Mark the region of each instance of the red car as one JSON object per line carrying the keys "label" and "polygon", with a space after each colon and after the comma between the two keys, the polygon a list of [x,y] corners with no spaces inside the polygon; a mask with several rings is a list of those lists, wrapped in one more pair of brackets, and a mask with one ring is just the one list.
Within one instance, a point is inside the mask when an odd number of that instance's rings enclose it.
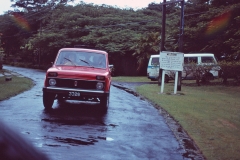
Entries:
{"label": "red car", "polygon": [[107,109],[109,101],[110,88],[111,84],[111,68],[109,67],[108,54],[107,52],[99,50],[88,49],[78,48],[64,48],[59,50],[58,54],[52,67],[47,70],[46,76],[43,89],[43,104],[46,109],[51,109],[55,99],[62,100],[74,100],[89,101],[100,102],[100,106],[104,109]]}

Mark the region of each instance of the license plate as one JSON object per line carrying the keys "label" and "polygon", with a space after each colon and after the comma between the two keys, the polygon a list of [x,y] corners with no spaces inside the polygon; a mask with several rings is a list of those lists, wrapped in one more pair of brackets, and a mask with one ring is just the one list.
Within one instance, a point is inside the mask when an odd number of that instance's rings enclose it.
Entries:
{"label": "license plate", "polygon": [[80,92],[69,92],[69,96],[72,97],[79,97],[80,96]]}

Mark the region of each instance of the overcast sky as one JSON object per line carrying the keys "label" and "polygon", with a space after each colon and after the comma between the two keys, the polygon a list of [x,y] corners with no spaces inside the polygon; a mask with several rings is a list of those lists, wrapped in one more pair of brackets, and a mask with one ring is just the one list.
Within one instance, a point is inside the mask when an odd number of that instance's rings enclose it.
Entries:
{"label": "overcast sky", "polygon": [[[83,0],[82,1],[86,3],[93,3],[99,5],[104,4],[114,6],[116,6],[120,8],[129,8],[138,9],[147,7],[149,3],[155,2],[156,3],[161,3],[159,2],[163,0],[159,0],[127,0]],[[0,14],[3,14],[5,11],[12,10],[11,5],[12,4],[10,0],[1,0],[0,5]],[[76,1],[75,4],[77,4],[80,0],[74,0]]]}

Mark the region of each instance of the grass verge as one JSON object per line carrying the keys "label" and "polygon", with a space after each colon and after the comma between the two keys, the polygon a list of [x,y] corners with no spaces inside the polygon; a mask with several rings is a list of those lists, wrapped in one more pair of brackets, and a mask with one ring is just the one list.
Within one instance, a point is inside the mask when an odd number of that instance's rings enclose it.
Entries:
{"label": "grass verge", "polygon": [[[213,83],[209,85],[196,86],[194,81],[183,81],[182,90],[179,95],[172,95],[174,88],[174,84],[172,83],[165,84],[164,91],[165,94],[159,94],[161,88],[155,84],[149,84],[140,86],[136,88],[137,92],[164,109],[172,116],[173,116],[195,142],[208,160],[223,159],[221,160],[230,159],[239,159],[240,155],[240,107],[240,103],[239,99],[240,95],[240,86],[227,86],[215,84]],[[137,78],[131,77],[131,81],[137,81]]]}
{"label": "grass verge", "polygon": [[[1,76],[0,79],[0,90],[1,92],[0,97],[0,101],[7,99],[11,97],[29,89],[33,86],[33,83],[31,79],[24,77],[19,76],[11,75],[12,79],[11,81],[5,81],[5,76]],[[6,74],[6,73],[10,74],[10,72],[6,70],[0,70],[0,74]]]}
{"label": "grass verge", "polygon": [[150,80],[145,77],[140,76],[142,77],[136,77],[132,76],[134,77],[128,76],[119,76],[117,77],[113,77],[111,78],[115,81],[124,82],[150,82]]}

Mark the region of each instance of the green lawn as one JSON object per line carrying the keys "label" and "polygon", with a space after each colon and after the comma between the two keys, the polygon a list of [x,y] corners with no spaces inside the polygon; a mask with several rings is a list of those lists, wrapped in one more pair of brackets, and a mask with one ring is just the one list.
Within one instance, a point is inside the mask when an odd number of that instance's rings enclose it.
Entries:
{"label": "green lawn", "polygon": [[[5,81],[5,76],[1,76],[0,79],[0,90],[1,92],[0,97],[0,101],[11,97],[29,89],[33,86],[33,83],[31,79],[25,77],[21,77],[12,75],[12,80],[10,81]],[[5,70],[0,70],[0,74],[10,73],[9,71]]]}
{"label": "green lawn", "polygon": [[[240,99],[239,101],[240,93],[240,86],[238,85],[225,86],[219,84],[220,79],[216,81],[218,82],[200,86],[195,85],[195,81],[183,81],[182,86],[182,90],[177,92],[177,95],[173,95],[174,85],[173,80],[171,83],[165,84],[164,90],[164,94],[159,94],[161,88],[156,84],[149,84],[140,86],[136,88],[137,92],[163,108],[171,115],[172,115],[191,137],[195,142],[203,153],[206,158],[210,160],[220,159],[222,160],[226,160],[240,159]],[[131,81],[139,81],[137,77],[131,77]],[[140,81],[145,77],[140,77],[139,80]],[[124,81],[124,77],[120,80]]]}
{"label": "green lawn", "polygon": [[128,76],[119,76],[117,77],[113,77],[111,78],[115,81],[124,82],[151,82],[151,79],[150,81],[147,77],[141,76],[142,77],[138,77],[132,76],[134,77]]}

